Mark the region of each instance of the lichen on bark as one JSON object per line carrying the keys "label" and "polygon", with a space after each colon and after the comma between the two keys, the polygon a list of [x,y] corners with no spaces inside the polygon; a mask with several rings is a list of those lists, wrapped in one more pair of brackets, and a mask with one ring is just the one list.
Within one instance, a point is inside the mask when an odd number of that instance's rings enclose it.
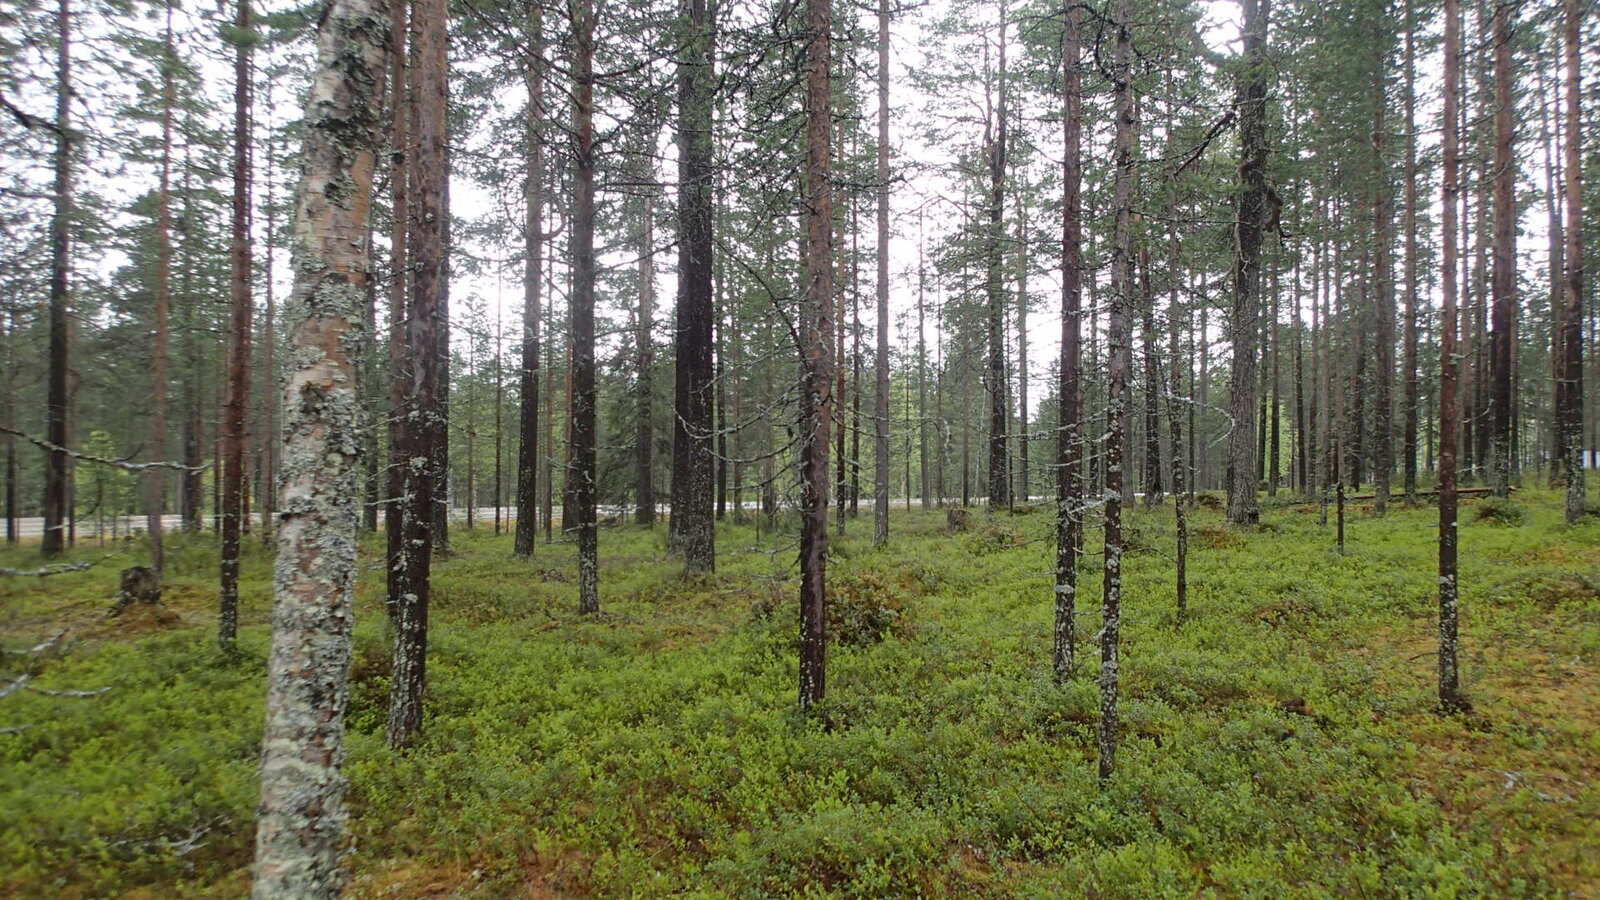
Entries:
{"label": "lichen on bark", "polygon": [[337,897],[345,881],[339,857],[344,826],[343,719],[347,702],[354,592],[362,425],[355,370],[369,268],[366,234],[377,135],[377,112],[386,47],[384,30],[362,24],[387,20],[384,0],[333,0],[318,28],[318,69],[307,105],[308,127],[295,227],[294,290],[284,312],[290,331],[283,380],[282,452],[272,626],[253,887],[255,898]]}

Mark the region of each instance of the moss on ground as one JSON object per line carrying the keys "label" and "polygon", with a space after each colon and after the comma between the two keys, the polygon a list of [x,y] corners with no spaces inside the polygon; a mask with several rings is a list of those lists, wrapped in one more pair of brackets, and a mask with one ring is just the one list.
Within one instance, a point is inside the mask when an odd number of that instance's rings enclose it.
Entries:
{"label": "moss on ground", "polygon": [[[1350,520],[1344,557],[1308,504],[1269,507],[1266,528],[1233,533],[1211,508],[1194,510],[1189,619],[1179,628],[1173,615],[1171,508],[1130,514],[1147,552],[1128,558],[1123,632],[1124,740],[1117,777],[1101,787],[1093,776],[1095,685],[1089,664],[1059,687],[1048,677],[1053,546],[1049,516],[977,517],[973,535],[946,535],[942,512],[895,513],[889,548],[870,550],[870,518],[853,522],[831,572],[850,598],[851,643],[830,647],[827,728],[795,716],[794,546],[739,526],[720,529],[717,575],[684,581],[662,552],[662,529],[602,531],[602,616],[576,616],[572,547],[540,545],[533,561],[512,561],[509,538],[454,530],[455,554],[438,567],[425,738],[413,752],[395,756],[381,742],[389,673],[375,541],[363,547],[349,739],[352,896],[693,896],[1498,897],[1596,896],[1600,886],[1600,519],[1566,529],[1555,494],[1520,492],[1521,525],[1462,517],[1463,674],[1473,713],[1446,719],[1433,713],[1435,513],[1430,507]],[[39,687],[112,690],[87,699],[13,693],[0,708],[0,748],[0,895],[237,897],[247,884],[267,638],[268,554],[257,546],[245,560],[239,653],[214,650],[215,545],[201,536],[172,541],[167,614],[106,621],[118,567],[143,561],[134,546],[82,573],[0,583],[0,636],[12,650],[69,627],[76,643],[39,664]],[[1091,532],[1082,596],[1098,598],[1097,533]],[[1079,635],[1098,631],[1097,599],[1081,611]],[[32,567],[27,551],[0,553],[0,565]],[[108,550],[85,546],[72,558],[97,559]]]}

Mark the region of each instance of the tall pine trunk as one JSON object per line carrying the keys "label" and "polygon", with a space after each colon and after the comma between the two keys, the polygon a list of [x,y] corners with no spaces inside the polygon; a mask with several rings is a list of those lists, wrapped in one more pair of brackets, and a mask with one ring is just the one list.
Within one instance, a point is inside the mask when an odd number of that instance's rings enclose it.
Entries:
{"label": "tall pine trunk", "polygon": [[[251,12],[248,0],[239,0],[235,24],[239,34],[235,55],[233,180],[230,257],[230,319],[227,373],[227,397],[223,412],[223,507],[221,511],[221,532],[219,644],[225,648],[232,646],[237,632],[237,617],[240,535],[244,517],[244,452],[252,326],[250,211],[251,143]],[[365,247],[370,237],[365,230],[360,238]],[[363,289],[363,309],[368,297]]]}
{"label": "tall pine trunk", "polygon": [[406,435],[410,425],[407,390],[410,373],[407,327],[409,315],[407,297],[412,275],[409,266],[410,205],[409,180],[413,165],[409,123],[413,109],[408,52],[410,0],[389,0],[389,142],[391,210],[388,354],[389,369],[385,519],[387,591],[386,606],[392,624],[397,617],[406,583],[406,493],[408,472]]}
{"label": "tall pine trunk", "polygon": [[1008,506],[1010,485],[1007,425],[1009,419],[1004,361],[1005,343],[1004,333],[1005,309],[1003,234],[1004,192],[1008,146],[1007,4],[1001,0],[998,48],[998,67],[996,75],[998,102],[992,118],[994,132],[985,134],[989,177],[986,289],[988,300],[987,333],[987,387],[990,404],[988,471],[988,507],[993,510]]}
{"label": "tall pine trunk", "polygon": [[835,398],[832,389],[833,261],[832,228],[833,185],[831,171],[831,0],[807,0],[806,31],[805,131],[807,148],[803,205],[806,231],[804,273],[804,298],[799,395],[799,456],[801,481],[799,706],[808,711],[825,697],[827,518],[829,481],[828,460],[831,420]]}
{"label": "tall pine trunk", "polygon": [[1070,675],[1075,661],[1076,627],[1077,562],[1081,547],[1083,494],[1082,473],[1083,434],[1080,380],[1083,276],[1081,183],[1082,179],[1082,8],[1073,5],[1065,11],[1062,45],[1062,210],[1062,288],[1060,361],[1058,369],[1059,418],[1056,453],[1056,552],[1053,606],[1052,668],[1055,679],[1062,682]]}
{"label": "tall pine trunk", "polygon": [[1414,505],[1417,501],[1419,397],[1420,391],[1418,364],[1418,222],[1416,108],[1415,22],[1413,0],[1404,0],[1404,89],[1405,121],[1404,226],[1405,232],[1404,297],[1405,311],[1403,365],[1404,391],[1403,488],[1407,505]]}
{"label": "tall pine trunk", "polygon": [[1438,566],[1439,604],[1438,692],[1441,708],[1450,713],[1467,707],[1459,685],[1457,641],[1458,626],[1457,533],[1458,368],[1457,347],[1457,201],[1460,189],[1457,116],[1460,57],[1459,0],[1444,0],[1444,59],[1442,165],[1443,216],[1442,295],[1440,354],[1439,507],[1439,549]]}
{"label": "tall pine trunk", "polygon": [[1131,338],[1130,315],[1134,295],[1132,249],[1133,181],[1135,177],[1133,146],[1136,124],[1131,75],[1130,0],[1117,0],[1112,26],[1116,32],[1111,78],[1113,84],[1115,127],[1113,158],[1115,169],[1113,211],[1115,224],[1110,263],[1111,273],[1107,341],[1108,384],[1106,408],[1104,519],[1104,571],[1100,642],[1099,717],[1097,731],[1098,775],[1104,781],[1114,773],[1117,742],[1120,622],[1123,581],[1122,567],[1124,547],[1122,516],[1126,437],[1129,421],[1127,394],[1131,365]]}
{"label": "tall pine trunk", "polygon": [[599,612],[596,512],[596,425],[595,290],[596,264],[594,244],[595,227],[594,74],[596,7],[588,0],[578,0],[572,8],[573,72],[574,191],[570,241],[573,286],[569,306],[571,345],[571,459],[567,488],[572,519],[564,523],[565,529],[577,533],[579,613],[592,614]]}
{"label": "tall pine trunk", "polygon": [[655,211],[655,177],[653,166],[655,131],[651,128],[651,141],[644,166],[645,193],[640,203],[640,224],[638,274],[638,314],[636,326],[636,433],[636,519],[639,525],[653,526],[655,520],[653,391],[654,344],[652,335],[655,299],[654,225]]}
{"label": "tall pine trunk", "polygon": [[405,546],[402,587],[395,606],[393,669],[386,736],[392,749],[409,746],[421,731],[423,690],[425,686],[431,567],[436,535],[436,483],[442,475],[437,445],[445,438],[439,393],[442,376],[439,349],[441,283],[444,278],[446,127],[445,107],[447,64],[445,0],[413,0],[410,31],[410,72],[415,111],[409,201],[412,213],[406,260],[411,273],[406,334],[408,359],[404,439],[399,456],[405,471],[403,527]]}
{"label": "tall pine trunk", "polygon": [[1565,293],[1564,313],[1560,320],[1562,368],[1562,409],[1557,413],[1561,424],[1561,452],[1565,463],[1566,489],[1565,521],[1575,525],[1586,512],[1585,478],[1582,462],[1583,390],[1582,351],[1583,285],[1583,236],[1581,128],[1580,51],[1579,41],[1581,10],[1578,0],[1565,0],[1563,34],[1566,92],[1564,166],[1566,217],[1564,261]]}
{"label": "tall pine trunk", "polygon": [[1515,195],[1516,171],[1513,158],[1513,121],[1510,5],[1498,2],[1493,15],[1494,67],[1494,147],[1492,280],[1491,409],[1492,468],[1489,479],[1495,496],[1509,496],[1512,461],[1512,425],[1513,333],[1515,314],[1515,271],[1514,242],[1517,217]]}
{"label": "tall pine trunk", "polygon": [[878,103],[876,229],[877,233],[876,330],[874,429],[874,544],[881,547],[889,539],[889,393],[890,383],[888,342],[889,320],[888,286],[889,270],[889,0],[878,0]]}
{"label": "tall pine trunk", "polygon": [[1256,343],[1260,331],[1261,283],[1261,249],[1268,211],[1265,171],[1267,153],[1266,122],[1267,67],[1266,46],[1271,0],[1243,0],[1243,66],[1237,92],[1241,161],[1236,225],[1234,231],[1233,303],[1230,325],[1232,352],[1229,412],[1232,420],[1229,443],[1227,518],[1234,525],[1252,524],[1260,518],[1256,498],[1253,420],[1256,403],[1258,353]]}
{"label": "tall pine trunk", "polygon": [[42,555],[55,557],[65,550],[68,497],[69,461],[66,446],[70,402],[68,392],[70,339],[69,326],[69,255],[72,206],[72,165],[73,143],[70,114],[73,85],[71,69],[71,0],[59,0],[56,18],[57,34],[57,83],[56,92],[53,205],[50,229],[50,280],[48,310],[48,337],[46,439],[53,446],[46,451],[44,471]]}
{"label": "tall pine trunk", "polygon": [[513,555],[526,558],[534,552],[538,526],[540,427],[539,419],[541,295],[544,273],[544,148],[542,135],[544,70],[543,13],[540,4],[531,4],[526,35],[530,46],[524,77],[529,99],[525,115],[524,254],[522,326],[523,332],[519,378],[519,444],[517,474],[517,504]]}
{"label": "tall pine trunk", "polygon": [[675,347],[675,390],[670,528],[675,549],[682,553],[687,572],[710,572],[715,566],[713,422],[713,374],[712,195],[713,31],[705,0],[687,0],[686,43],[678,65],[680,173],[679,202],[679,266]]}
{"label": "tall pine trunk", "polygon": [[[155,272],[151,376],[150,459],[161,461],[166,455],[168,401],[169,327],[171,267],[171,208],[172,116],[175,99],[172,9],[169,1],[165,6],[165,23],[162,40],[161,71],[161,155],[156,224],[157,254]],[[159,580],[164,574],[163,522],[165,494],[165,472],[157,466],[144,473],[146,528],[151,550],[151,566]]]}
{"label": "tall pine trunk", "polygon": [[[1376,346],[1373,400],[1373,451],[1374,515],[1385,515],[1390,497],[1393,462],[1393,409],[1394,290],[1391,257],[1391,192],[1388,175],[1385,115],[1387,101],[1384,55],[1380,52],[1375,58],[1372,145],[1374,157],[1373,261],[1376,325],[1374,340]],[[1374,47],[1384,47],[1388,38],[1374,35]]]}

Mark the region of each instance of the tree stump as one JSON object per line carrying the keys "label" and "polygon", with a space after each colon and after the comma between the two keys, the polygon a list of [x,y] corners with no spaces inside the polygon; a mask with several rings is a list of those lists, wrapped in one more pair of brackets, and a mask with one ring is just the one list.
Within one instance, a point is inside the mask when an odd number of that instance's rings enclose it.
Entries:
{"label": "tree stump", "polygon": [[154,606],[161,601],[161,586],[160,579],[152,568],[144,566],[133,566],[120,571],[120,586],[118,598],[109,615],[120,615],[129,605],[138,604]]}
{"label": "tree stump", "polygon": [[953,533],[966,531],[969,525],[969,510],[959,507],[947,508],[947,531]]}

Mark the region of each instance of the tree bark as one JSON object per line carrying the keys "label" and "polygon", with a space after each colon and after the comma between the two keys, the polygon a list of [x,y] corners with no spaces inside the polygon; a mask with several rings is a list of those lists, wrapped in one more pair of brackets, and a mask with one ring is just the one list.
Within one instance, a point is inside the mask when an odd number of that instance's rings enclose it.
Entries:
{"label": "tree bark", "polygon": [[1078,387],[1083,325],[1083,119],[1083,7],[1075,5],[1067,8],[1061,35],[1061,356],[1056,386],[1061,406],[1061,421],[1056,428],[1056,585],[1054,589],[1054,627],[1051,639],[1051,666],[1058,682],[1070,676],[1077,652],[1078,555],[1083,541],[1083,419],[1082,388]]}
{"label": "tree bark", "polygon": [[412,228],[407,248],[411,280],[407,319],[408,372],[405,439],[400,460],[406,474],[403,497],[405,554],[402,587],[395,610],[395,635],[387,737],[390,748],[405,748],[421,733],[426,667],[431,564],[436,545],[436,483],[441,476],[437,446],[445,437],[439,395],[442,370],[439,354],[441,283],[444,277],[446,129],[447,11],[445,0],[413,0],[410,35],[411,83],[415,106],[410,194]]}
{"label": "tree bark", "polygon": [[714,171],[712,162],[713,30],[705,0],[687,0],[687,39],[678,68],[678,97],[680,165],[679,208],[679,269],[675,347],[675,396],[671,512],[675,549],[683,554],[686,572],[711,572],[715,568],[713,423],[712,418],[713,387],[712,194]]}
{"label": "tree bark", "polygon": [[45,452],[41,553],[46,557],[58,556],[65,550],[69,465],[66,449],[70,402],[68,392],[70,337],[69,331],[70,275],[69,249],[73,198],[72,173],[73,143],[70,114],[73,86],[71,70],[71,0],[59,0],[57,12],[57,88],[56,92],[53,207],[50,229],[51,267],[48,309],[49,328],[47,376],[46,439],[56,448]]}
{"label": "tree bark", "polygon": [[[1373,246],[1375,310],[1377,322],[1374,336],[1376,348],[1374,366],[1376,375],[1373,394],[1373,455],[1374,515],[1385,515],[1390,497],[1393,462],[1394,292],[1391,252],[1391,192],[1386,155],[1386,134],[1385,113],[1387,102],[1384,53],[1380,49],[1375,58],[1372,143],[1374,158]],[[1385,48],[1388,42],[1387,36],[1374,35],[1374,47]]]}
{"label": "tree bark", "polygon": [[1234,244],[1233,303],[1231,325],[1232,349],[1230,403],[1231,424],[1228,463],[1228,521],[1235,525],[1253,524],[1260,518],[1256,498],[1253,420],[1257,397],[1257,338],[1260,331],[1261,279],[1261,248],[1268,212],[1265,173],[1267,150],[1265,123],[1267,84],[1266,44],[1271,0],[1243,0],[1244,69],[1240,75],[1237,96],[1241,151],[1240,176]]}
{"label": "tree bark", "polygon": [[1007,3],[1001,0],[998,49],[997,91],[998,101],[993,118],[993,134],[986,128],[985,140],[988,159],[989,179],[987,251],[988,341],[987,384],[990,406],[988,477],[988,506],[992,510],[1008,507],[1010,486],[1007,424],[1009,420],[1004,362],[1005,342],[1004,336],[1005,308],[1003,235],[1004,191],[1008,151],[1007,16]]}
{"label": "tree bark", "polygon": [[[233,179],[230,256],[230,318],[227,398],[223,413],[223,500],[221,534],[219,643],[224,649],[232,646],[236,637],[237,619],[240,534],[244,518],[244,473],[245,421],[248,399],[252,320],[250,212],[251,142],[251,43],[247,35],[251,26],[250,0],[239,0],[235,25],[241,34],[235,56]],[[368,234],[362,231],[363,247],[368,244]],[[367,296],[363,289],[363,309]]]}
{"label": "tree bark", "polygon": [[352,347],[357,346],[369,267],[366,238],[384,75],[383,3],[370,0],[333,0],[318,27],[318,62],[306,108],[308,124],[295,226],[295,282],[286,310],[294,352],[284,386],[284,451],[274,588],[275,593],[252,893],[259,900],[286,897],[329,898],[339,895],[344,873],[339,863],[344,821],[343,741],[356,569],[360,412]]}
{"label": "tree bark", "polygon": [[[164,5],[165,21],[162,38],[161,75],[161,154],[156,223],[157,254],[155,272],[151,374],[150,459],[164,461],[167,432],[171,247],[171,214],[172,114],[175,101],[171,6],[170,2]],[[164,571],[163,520],[165,493],[165,472],[157,466],[144,474],[146,529],[151,551],[151,568],[154,572],[158,590]]]}
{"label": "tree bark", "polygon": [[1459,686],[1457,643],[1458,620],[1457,551],[1457,424],[1458,420],[1457,299],[1456,269],[1457,199],[1460,192],[1457,121],[1460,45],[1458,0],[1444,0],[1444,49],[1442,167],[1443,214],[1442,295],[1440,358],[1439,504],[1439,614],[1438,693],[1441,708],[1448,713],[1467,708]]}
{"label": "tree bark", "polygon": [[1408,507],[1417,503],[1418,410],[1420,389],[1418,366],[1418,222],[1416,108],[1415,13],[1412,0],[1404,0],[1404,88],[1405,122],[1404,226],[1405,230],[1404,299],[1405,308],[1403,370],[1405,397],[1403,456],[1403,474],[1405,501]]}
{"label": "tree bark", "polygon": [[1492,318],[1491,373],[1492,430],[1491,485],[1496,496],[1509,497],[1512,445],[1512,404],[1513,330],[1515,315],[1515,276],[1514,237],[1517,215],[1514,195],[1516,172],[1513,157],[1513,122],[1510,6],[1497,2],[1493,16],[1494,44],[1494,137]]}
{"label": "tree bark", "polygon": [[1187,614],[1187,571],[1188,534],[1184,494],[1186,486],[1184,468],[1180,461],[1184,455],[1182,416],[1182,367],[1180,362],[1179,325],[1180,312],[1179,285],[1180,246],[1175,224],[1168,222],[1168,268],[1169,286],[1168,309],[1168,329],[1170,364],[1170,378],[1167,402],[1172,451],[1172,490],[1175,501],[1176,554],[1175,565],[1176,619],[1181,625]]}
{"label": "tree bark", "polygon": [[831,149],[831,0],[807,0],[806,92],[805,97],[807,154],[804,185],[806,230],[805,277],[805,305],[802,335],[799,405],[799,449],[801,477],[799,706],[808,711],[825,698],[825,630],[829,433],[833,408],[832,375],[833,275]]}
{"label": "tree bark", "polygon": [[874,453],[875,468],[874,491],[874,544],[881,547],[887,542],[889,531],[889,395],[890,382],[888,341],[889,321],[889,60],[889,0],[878,0],[878,104],[876,224],[877,236],[876,325]]}
{"label": "tree bark", "polygon": [[544,144],[541,132],[544,116],[544,55],[543,10],[541,4],[531,4],[526,34],[531,47],[525,68],[524,79],[529,99],[525,118],[526,170],[524,186],[524,256],[522,324],[523,332],[519,378],[519,444],[517,474],[517,508],[513,554],[524,559],[533,555],[537,537],[540,434],[539,388],[541,361],[540,332],[541,296],[544,274]]}
{"label": "tree bark", "polygon": [[411,427],[407,406],[407,386],[410,370],[410,356],[407,345],[407,288],[412,278],[408,249],[411,222],[409,183],[412,167],[409,122],[413,108],[407,48],[410,0],[389,0],[389,137],[391,210],[388,357],[389,371],[385,521],[387,586],[386,607],[392,625],[397,616],[405,589],[406,558],[405,497],[409,467],[407,460],[407,429]]}
{"label": "tree bark", "polygon": [[[654,231],[655,203],[654,171],[648,156],[645,167],[646,192],[640,203],[641,218],[637,332],[635,337],[637,374],[636,393],[636,522],[643,526],[653,526],[655,519],[653,391],[654,346],[652,337],[655,298]],[[649,154],[654,154],[654,132],[652,128]]]}
{"label": "tree bark", "polygon": [[1565,309],[1560,321],[1563,386],[1560,394],[1564,408],[1557,414],[1562,426],[1561,454],[1564,460],[1566,488],[1565,520],[1569,525],[1578,523],[1587,509],[1582,453],[1583,401],[1582,339],[1583,297],[1583,221],[1582,198],[1580,27],[1581,7],[1578,0],[1565,0],[1563,37],[1566,89],[1566,138],[1564,148],[1564,168],[1566,215],[1564,261]]}
{"label": "tree bark", "polygon": [[568,491],[573,519],[564,523],[565,530],[577,532],[579,614],[593,614],[599,612],[595,469],[596,439],[595,287],[596,267],[594,243],[595,225],[594,78],[593,61],[598,13],[591,0],[578,0],[572,7],[573,65],[574,195],[570,237],[573,285],[569,313],[572,348],[571,463],[568,469]]}
{"label": "tree bark", "polygon": [[1134,176],[1133,137],[1136,127],[1130,64],[1131,25],[1129,0],[1117,0],[1112,26],[1116,32],[1111,78],[1113,83],[1115,127],[1114,148],[1115,181],[1113,207],[1115,225],[1110,264],[1111,275],[1107,340],[1108,384],[1106,415],[1104,518],[1104,564],[1101,635],[1100,704],[1097,732],[1098,773],[1102,782],[1113,776],[1117,743],[1120,617],[1123,588],[1122,568],[1123,554],[1122,512],[1125,457],[1124,442],[1128,427],[1127,387],[1131,368],[1130,311],[1133,303],[1132,216]]}
{"label": "tree bark", "polygon": [[1141,303],[1141,335],[1143,346],[1144,390],[1144,454],[1142,479],[1144,506],[1152,507],[1161,501],[1163,492],[1161,469],[1161,444],[1159,422],[1160,382],[1159,373],[1159,349],[1154,312],[1155,299],[1149,273],[1150,261],[1148,249],[1141,246],[1137,254],[1139,270],[1139,292]]}

